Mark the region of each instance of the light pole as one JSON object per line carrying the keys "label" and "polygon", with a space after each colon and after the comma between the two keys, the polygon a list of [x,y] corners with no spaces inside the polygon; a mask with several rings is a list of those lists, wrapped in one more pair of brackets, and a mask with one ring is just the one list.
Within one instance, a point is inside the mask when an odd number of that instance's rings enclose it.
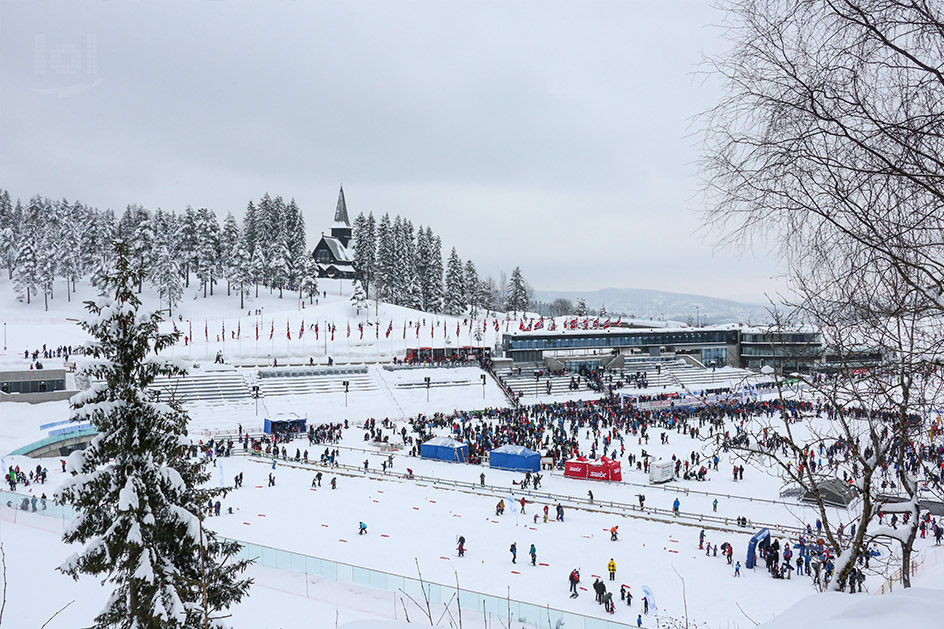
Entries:
{"label": "light pole", "polygon": [[4,351],[7,351],[7,322],[3,322],[4,340]]}
{"label": "light pole", "polygon": [[700,315],[699,314],[699,306],[696,305],[696,323],[695,327],[698,328],[699,326]]}
{"label": "light pole", "polygon": [[427,400],[427,404],[429,401],[429,391],[431,383],[431,378],[428,376],[424,378],[426,386]]}
{"label": "light pole", "polygon": [[349,381],[346,380],[342,382],[342,383],[344,387],[345,395],[345,407],[349,406],[348,405],[348,403]]}
{"label": "light pole", "polygon": [[259,385],[253,385],[252,390],[253,397],[255,400],[255,414],[258,418],[258,408],[260,393],[260,389]]}
{"label": "light pole", "polygon": [[483,401],[485,398],[486,376],[484,373],[480,375],[483,389]]}

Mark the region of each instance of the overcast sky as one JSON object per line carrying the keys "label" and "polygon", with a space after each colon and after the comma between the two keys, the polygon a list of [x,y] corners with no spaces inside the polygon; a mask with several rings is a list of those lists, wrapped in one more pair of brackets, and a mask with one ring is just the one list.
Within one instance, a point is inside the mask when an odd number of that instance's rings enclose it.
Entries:
{"label": "overcast sky", "polygon": [[343,183],[352,220],[359,212],[399,214],[434,229],[443,239],[445,255],[453,245],[485,275],[519,266],[535,289],[588,290],[610,287],[649,288],[758,302],[781,288],[779,265],[764,252],[719,251],[699,234],[701,202],[691,117],[717,100],[717,86],[693,77],[702,53],[721,50],[720,15],[703,0],[681,2],[495,1],[220,2],[4,1],[0,8],[0,187],[24,199],[36,193],[121,210],[130,203],[179,211],[192,204],[242,216],[247,202],[267,192],[295,198],[305,214],[310,246],[331,223],[339,185]]}

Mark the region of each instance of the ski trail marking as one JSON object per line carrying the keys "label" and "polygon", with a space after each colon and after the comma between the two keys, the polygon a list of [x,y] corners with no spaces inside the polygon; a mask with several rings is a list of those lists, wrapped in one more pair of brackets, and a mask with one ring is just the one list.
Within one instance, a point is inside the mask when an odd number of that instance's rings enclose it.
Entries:
{"label": "ski trail marking", "polygon": [[419,510],[419,508],[417,507],[412,507],[414,511],[415,510]]}
{"label": "ski trail marking", "polygon": [[520,572],[512,570],[511,573],[514,574],[520,574]]}
{"label": "ski trail marking", "polygon": [[266,517],[266,514],[258,514],[258,517]]}
{"label": "ski trail marking", "polygon": [[244,525],[252,525],[248,522],[243,522]]}
{"label": "ski trail marking", "polygon": [[381,534],[381,537],[384,538],[388,538],[391,537],[387,534]]}
{"label": "ski trail marking", "polygon": [[347,543],[347,540],[343,539],[339,539],[339,542]]}
{"label": "ski trail marking", "polygon": [[549,567],[549,564],[545,563],[539,563],[540,567],[541,566]]}
{"label": "ski trail marking", "polygon": [[326,528],[330,527],[326,524],[322,524],[321,526],[325,528]]}

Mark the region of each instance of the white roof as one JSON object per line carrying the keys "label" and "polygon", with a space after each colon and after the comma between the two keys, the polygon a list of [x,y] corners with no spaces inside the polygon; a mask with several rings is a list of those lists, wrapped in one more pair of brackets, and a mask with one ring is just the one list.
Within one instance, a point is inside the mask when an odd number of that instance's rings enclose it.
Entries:
{"label": "white roof", "polygon": [[508,444],[502,446],[491,451],[491,452],[506,453],[516,455],[523,455],[537,454],[537,453],[523,446]]}
{"label": "white roof", "polygon": [[423,444],[426,445],[439,446],[443,446],[453,448],[458,448],[463,446],[464,444],[451,438],[447,437],[434,437]]}

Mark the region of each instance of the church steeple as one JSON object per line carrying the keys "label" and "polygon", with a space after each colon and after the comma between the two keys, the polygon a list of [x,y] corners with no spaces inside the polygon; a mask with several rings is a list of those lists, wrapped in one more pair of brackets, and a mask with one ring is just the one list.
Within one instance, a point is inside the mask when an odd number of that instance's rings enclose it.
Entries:
{"label": "church steeple", "polygon": [[341,186],[331,231],[332,237],[336,238],[341,242],[344,247],[347,247],[352,237],[352,230],[348,214],[344,195],[343,186]]}
{"label": "church steeple", "polygon": [[343,187],[341,185],[334,219],[335,226],[345,226],[350,228],[350,222],[348,216],[344,194]]}

